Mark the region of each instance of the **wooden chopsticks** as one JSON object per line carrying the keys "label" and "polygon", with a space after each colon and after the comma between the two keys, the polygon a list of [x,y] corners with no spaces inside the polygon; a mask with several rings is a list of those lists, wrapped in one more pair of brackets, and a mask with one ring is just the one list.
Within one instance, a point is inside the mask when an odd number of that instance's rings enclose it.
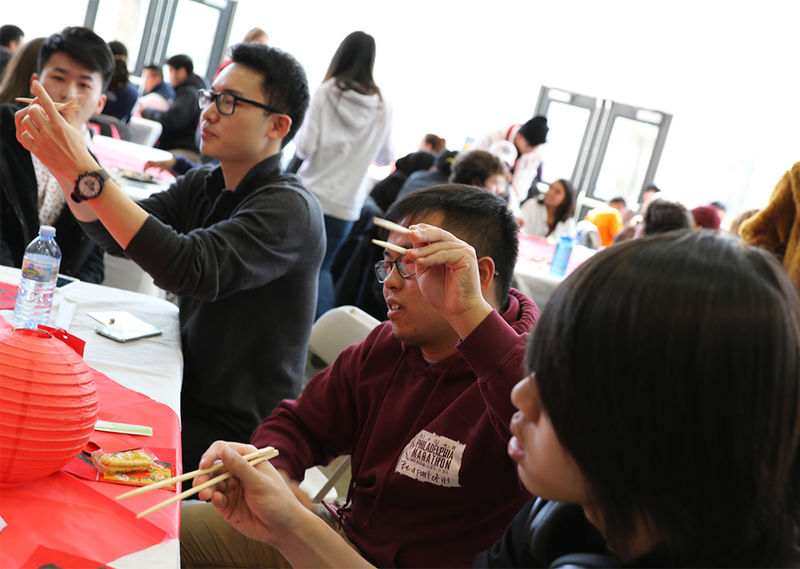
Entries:
{"label": "wooden chopsticks", "polygon": [[[78,104],[74,99],[64,103],[54,102],[54,104],[57,110],[61,110],[67,108],[78,108]],[[28,105],[32,104],[35,100],[34,98],[16,97],[15,101],[22,103],[28,104]]]}
{"label": "wooden chopsticks", "polygon": [[377,217],[373,217],[373,223],[378,226],[386,229],[390,231],[394,231],[403,234],[408,234],[412,231],[406,227],[385,219]]}
{"label": "wooden chopsticks", "polygon": [[[200,469],[132,490],[116,497],[119,500],[142,494],[157,489],[163,488],[201,475],[215,472],[223,468],[223,463],[219,462],[213,466],[205,469]],[[211,479],[206,482],[181,493],[137,514],[138,519],[173,503],[193,495],[230,477],[230,472],[226,472]],[[272,447],[266,447],[253,452],[242,457],[254,466],[275,457],[279,454],[278,450]]]}
{"label": "wooden chopsticks", "polygon": [[[378,226],[404,235],[411,233],[412,232],[408,228],[388,220],[378,217],[373,217],[373,223]],[[377,246],[385,248],[398,253],[404,255],[408,252],[407,248],[382,240],[376,239],[372,239],[371,242]]]}

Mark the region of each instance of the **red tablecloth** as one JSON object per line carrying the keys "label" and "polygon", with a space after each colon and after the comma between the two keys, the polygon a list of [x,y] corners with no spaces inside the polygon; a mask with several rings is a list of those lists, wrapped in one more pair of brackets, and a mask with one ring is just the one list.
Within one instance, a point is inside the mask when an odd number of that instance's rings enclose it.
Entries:
{"label": "red tablecloth", "polygon": [[[175,495],[172,490],[162,489],[119,502],[113,497],[130,490],[130,486],[88,480],[61,470],[46,478],[0,487],[0,515],[9,525],[0,532],[0,568],[39,566],[47,563],[64,568],[75,566],[75,559],[84,559],[103,564],[159,543],[167,538],[177,538],[179,534],[180,504],[175,503],[142,519],[134,518],[137,512]],[[107,450],[144,447],[162,449],[160,458],[175,464],[177,474],[181,473],[180,458],[181,454],[179,418],[169,407],[118,384],[102,374],[93,370],[99,397],[99,419],[153,426],[153,437],[136,436],[94,431],[91,441]],[[1,317],[0,328],[9,326]]]}

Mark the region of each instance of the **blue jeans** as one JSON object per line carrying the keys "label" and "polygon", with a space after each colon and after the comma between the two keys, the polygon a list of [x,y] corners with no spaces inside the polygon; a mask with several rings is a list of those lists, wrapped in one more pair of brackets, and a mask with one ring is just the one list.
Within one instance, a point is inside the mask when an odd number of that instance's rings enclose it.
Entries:
{"label": "blue jeans", "polygon": [[324,220],[327,243],[326,251],[319,274],[318,287],[318,299],[315,319],[335,306],[335,293],[333,279],[331,270],[334,260],[339,249],[346,239],[350,232],[354,223],[353,221],[348,221],[325,215]]}

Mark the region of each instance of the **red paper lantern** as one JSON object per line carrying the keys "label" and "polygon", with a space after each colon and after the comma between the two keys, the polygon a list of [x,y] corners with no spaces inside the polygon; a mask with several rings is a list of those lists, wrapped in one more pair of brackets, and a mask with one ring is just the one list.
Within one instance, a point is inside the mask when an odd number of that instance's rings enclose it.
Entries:
{"label": "red paper lantern", "polygon": [[18,329],[14,330],[0,330],[0,485],[44,477],[60,469],[77,455],[93,433],[98,411],[98,398],[95,383],[88,367],[79,354],[61,340],[42,330]]}

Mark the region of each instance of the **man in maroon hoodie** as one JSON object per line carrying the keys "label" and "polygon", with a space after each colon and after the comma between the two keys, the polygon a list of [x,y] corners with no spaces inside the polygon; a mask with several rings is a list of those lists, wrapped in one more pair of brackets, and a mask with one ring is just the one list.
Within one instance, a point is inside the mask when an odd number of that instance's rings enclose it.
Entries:
{"label": "man in maroon hoodie", "polygon": [[[274,446],[281,454],[269,464],[252,468],[230,449],[243,453],[253,447],[217,442],[206,452],[200,466],[206,467],[221,457],[237,477],[199,494],[214,503],[184,506],[181,534],[181,555],[183,567],[225,567],[308,565],[351,565],[356,554],[381,567],[421,567],[470,566],[473,556],[496,540],[528,497],[506,452],[509,422],[514,410],[509,400],[511,388],[522,376],[526,339],[540,313],[534,302],[509,286],[517,254],[517,225],[502,199],[471,186],[447,185],[414,192],[394,204],[386,216],[412,231],[390,231],[387,241],[408,250],[402,254],[388,247],[375,269],[387,303],[389,320],[376,327],[364,341],[351,346],[309,383],[299,400],[283,400],[255,431],[250,442],[259,447]],[[352,479],[346,505],[335,511],[341,538],[293,497],[277,472],[281,472],[293,488],[309,466],[327,463],[342,453],[352,455]]]}

